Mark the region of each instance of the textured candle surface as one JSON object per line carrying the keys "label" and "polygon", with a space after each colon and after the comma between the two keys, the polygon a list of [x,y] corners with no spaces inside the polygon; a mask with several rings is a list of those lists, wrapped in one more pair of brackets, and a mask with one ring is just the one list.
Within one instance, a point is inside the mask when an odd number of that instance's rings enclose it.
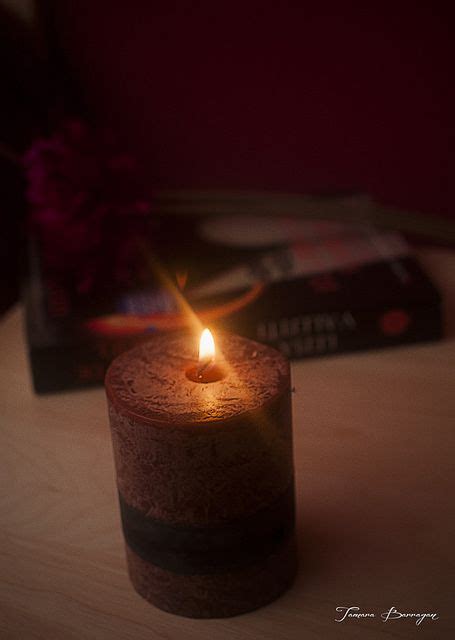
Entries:
{"label": "textured candle surface", "polygon": [[189,336],[160,336],[116,359],[109,371],[108,386],[119,405],[129,412],[135,412],[143,418],[166,423],[193,423],[223,420],[261,406],[289,386],[289,366],[287,361],[274,349],[237,336],[222,334],[217,341],[221,362],[226,361],[226,376],[217,382],[206,384],[196,383],[186,378],[186,371],[196,362],[194,345]]}
{"label": "textured candle surface", "polygon": [[[217,337],[217,361],[223,369],[223,378],[217,382],[199,383],[188,379],[186,372],[196,364],[194,343],[188,335],[162,335],[124,354],[113,362],[105,378],[123,523],[128,552],[130,575],[137,590],[149,600],[170,611],[200,617],[229,615],[254,608],[272,599],[288,585],[295,570],[293,543],[293,484],[292,439],[289,366],[285,358],[273,349],[240,337],[222,334]],[[260,575],[262,579],[255,592],[246,598],[238,596],[252,580]],[[229,578],[230,590],[223,587],[223,575]],[[199,597],[189,595],[196,584]]]}

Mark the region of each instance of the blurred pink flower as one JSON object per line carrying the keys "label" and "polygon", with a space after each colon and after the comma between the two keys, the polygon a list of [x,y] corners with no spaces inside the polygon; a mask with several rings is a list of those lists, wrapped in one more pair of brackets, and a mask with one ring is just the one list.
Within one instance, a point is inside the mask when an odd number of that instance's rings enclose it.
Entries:
{"label": "blurred pink flower", "polygon": [[150,203],[143,198],[137,177],[136,164],[132,157],[117,150],[112,140],[108,136],[93,132],[86,124],[78,120],[70,120],[49,138],[37,139],[25,155],[24,162],[28,182],[27,196],[30,206],[30,224],[39,241],[45,268],[61,276],[81,293],[86,293],[97,287],[130,284],[142,258],[139,247],[143,245],[150,219]]}

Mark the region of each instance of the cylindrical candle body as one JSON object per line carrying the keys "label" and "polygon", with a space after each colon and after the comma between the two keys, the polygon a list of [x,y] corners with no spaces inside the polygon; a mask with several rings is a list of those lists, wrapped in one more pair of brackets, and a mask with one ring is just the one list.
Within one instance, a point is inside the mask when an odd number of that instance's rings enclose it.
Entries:
{"label": "cylindrical candle body", "polygon": [[269,602],[282,593],[292,581],[296,567],[294,532],[294,486],[290,378],[288,361],[275,350],[238,336],[223,334],[217,340],[224,376],[220,381],[199,384],[185,375],[194,364],[194,346],[188,335],[162,335],[120,356],[113,362],[106,376],[106,384],[120,503],[130,576],[136,590],[149,601],[167,611],[192,617],[224,617],[251,610]]}

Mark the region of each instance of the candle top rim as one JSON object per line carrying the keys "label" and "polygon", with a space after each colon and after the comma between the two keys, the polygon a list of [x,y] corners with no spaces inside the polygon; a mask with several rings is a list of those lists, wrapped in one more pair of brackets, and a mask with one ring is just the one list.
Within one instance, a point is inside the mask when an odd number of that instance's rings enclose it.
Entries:
{"label": "candle top rim", "polygon": [[186,377],[186,370],[197,362],[197,351],[194,347],[192,336],[187,334],[161,334],[117,357],[108,369],[105,381],[106,391],[109,399],[119,412],[142,421],[164,426],[171,425],[189,427],[229,420],[263,407],[289,389],[290,385],[289,362],[281,353],[269,346],[232,334],[216,332],[217,351],[227,367],[227,375],[220,381],[207,384],[193,382]]}

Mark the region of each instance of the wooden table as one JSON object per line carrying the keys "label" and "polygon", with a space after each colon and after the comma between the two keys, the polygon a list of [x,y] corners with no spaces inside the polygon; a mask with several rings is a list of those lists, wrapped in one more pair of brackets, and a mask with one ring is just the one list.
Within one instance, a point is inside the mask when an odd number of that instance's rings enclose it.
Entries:
{"label": "wooden table", "polygon": [[[307,639],[455,637],[455,564],[454,560],[455,416],[454,372],[455,352],[455,254],[439,250],[425,250],[420,257],[445,293],[448,339],[438,343],[301,362],[293,365],[295,446],[301,567],[295,586],[275,603],[251,614],[224,620],[194,620],[176,617],[155,609],[135,594],[127,578],[118,511],[110,437],[103,389],[39,397],[31,391],[19,310],[12,311],[0,327],[0,456],[1,492],[0,637],[5,639],[82,640],[220,639],[303,640]],[[440,619],[416,625],[411,618],[382,622],[379,614],[394,606],[401,612],[437,612]],[[335,623],[337,606],[356,606],[377,616]]]}

